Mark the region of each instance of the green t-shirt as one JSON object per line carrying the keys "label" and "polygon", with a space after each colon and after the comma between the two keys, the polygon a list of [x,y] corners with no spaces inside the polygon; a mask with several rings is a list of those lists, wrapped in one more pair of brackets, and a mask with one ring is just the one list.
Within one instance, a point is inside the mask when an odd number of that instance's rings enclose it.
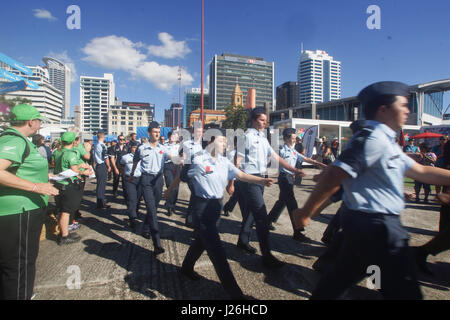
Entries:
{"label": "green t-shirt", "polygon": [[55,165],[57,160],[61,155],[62,151],[58,149],[55,149],[53,152],[52,157],[54,161],[54,163]]}
{"label": "green t-shirt", "polygon": [[[38,152],[36,146],[27,139],[16,136],[7,135],[0,137],[0,159],[8,160],[12,162],[11,168],[19,166],[15,176],[34,183],[48,183],[48,162]],[[48,196],[42,195],[33,192],[6,187],[0,184],[0,216],[12,215],[40,208],[46,207],[48,202]],[[28,143],[30,152],[28,156],[21,165],[22,156],[25,151],[26,143]],[[23,136],[19,131],[13,128],[9,128],[5,131],[13,131]]]}
{"label": "green t-shirt", "polygon": [[80,142],[77,146],[72,149],[73,150],[77,151],[81,160],[86,163],[87,161],[84,159],[84,155],[88,154],[83,144]]}
{"label": "green t-shirt", "polygon": [[[55,158],[55,163],[54,174],[58,174],[66,170],[71,169],[71,166],[76,165],[82,164],[83,163],[79,156],[78,152],[72,149],[70,149],[62,148],[60,152]],[[68,185],[69,183],[66,178],[66,180],[56,181],[61,184]],[[73,181],[79,178],[75,177],[71,177],[70,180]],[[82,171],[81,168],[80,171]]]}

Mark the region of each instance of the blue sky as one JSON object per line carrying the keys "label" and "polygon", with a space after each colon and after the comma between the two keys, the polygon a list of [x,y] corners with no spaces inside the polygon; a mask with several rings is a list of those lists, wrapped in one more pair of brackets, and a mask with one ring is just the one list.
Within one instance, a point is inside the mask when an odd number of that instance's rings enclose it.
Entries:
{"label": "blue sky", "polygon": [[[396,80],[411,84],[450,78],[450,19],[450,0],[391,0],[381,1],[349,0],[345,1],[325,0],[308,1],[296,0],[235,0],[221,1],[205,0],[205,83],[209,72],[208,65],[214,55],[226,52],[260,57],[275,62],[275,87],[286,81],[296,81],[300,43],[308,50],[324,50],[342,63],[342,97],[354,96],[365,86],[375,81]],[[2,1],[0,15],[0,51],[27,65],[41,65],[43,56],[52,55],[68,62],[77,71],[71,87],[71,106],[79,104],[79,75],[101,76],[105,73],[114,73],[116,85],[116,96],[123,101],[137,101],[155,103],[157,121],[163,120],[163,110],[178,100],[177,68],[181,64],[183,71],[182,89],[200,86],[201,48],[201,1],[185,0],[161,1],[109,0],[81,1]],[[66,21],[70,15],[65,12],[70,4],[77,4],[81,10],[81,30],[68,30]],[[365,12],[370,5],[378,5],[381,10],[381,30],[369,30],[365,24],[371,14]],[[450,103],[449,92],[445,96],[445,107]]]}

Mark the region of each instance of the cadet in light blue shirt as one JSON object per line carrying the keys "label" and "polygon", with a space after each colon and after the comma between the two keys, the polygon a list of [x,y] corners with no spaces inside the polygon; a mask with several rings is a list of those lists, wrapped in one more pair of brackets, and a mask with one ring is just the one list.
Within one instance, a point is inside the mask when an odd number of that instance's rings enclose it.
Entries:
{"label": "cadet in light blue shirt", "polygon": [[337,161],[326,170],[302,209],[294,211],[294,218],[297,227],[305,226],[321,204],[342,185],[344,189],[341,223],[343,231],[343,243],[335,264],[320,281],[312,294],[311,299],[336,299],[349,287],[363,278],[370,266],[377,266],[381,273],[380,291],[385,299],[421,299],[422,295],[414,269],[414,258],[408,245],[408,233],[402,225],[399,216],[404,204],[403,190],[404,176],[430,184],[450,184],[450,171],[421,165],[409,159],[395,142],[396,133],[406,122],[410,112],[408,106],[409,87],[403,83],[386,81],[372,84],[361,91],[358,96],[363,108],[366,121],[365,127],[354,135]]}
{"label": "cadet in light blue shirt", "polygon": [[155,255],[161,254],[165,251],[161,245],[160,236],[157,218],[157,207],[162,196],[163,180],[162,174],[164,163],[169,156],[166,152],[164,147],[159,144],[160,132],[159,122],[153,121],[148,128],[148,133],[150,137],[149,142],[140,146],[135,153],[133,160],[134,164],[130,175],[129,182],[134,177],[137,166],[140,166],[141,172],[140,182],[147,209],[147,215],[144,222],[142,236],[147,239],[153,238],[154,250]]}
{"label": "cadet in light blue shirt", "polygon": [[[177,132],[171,131],[168,134],[168,138],[169,140],[164,146],[171,159],[167,159],[164,165],[164,178],[167,189],[179,175],[181,168],[181,159],[179,155],[180,144],[178,142],[179,136]],[[172,192],[170,196],[166,201],[165,206],[167,209],[168,216],[171,216],[175,211],[175,206],[177,201],[179,188],[178,189],[178,185]]]}
{"label": "cadet in light blue shirt", "polygon": [[[278,219],[285,207],[287,207],[294,233],[293,234],[293,239],[300,242],[306,241],[308,239],[302,232],[305,228],[295,228],[295,227],[292,215],[293,211],[298,208],[298,205],[294,193],[294,174],[290,171],[283,167],[281,167],[278,179],[278,183],[280,191],[279,198],[268,215],[269,229],[274,230],[276,229],[273,225]],[[293,128],[287,128],[283,130],[283,139],[285,143],[280,151],[280,157],[284,159],[290,166],[295,167],[297,163],[304,161],[326,169],[326,165],[317,161],[311,159],[299,153],[295,150],[296,136],[296,130]]]}
{"label": "cadet in light blue shirt", "polygon": [[107,182],[107,178],[108,174],[111,170],[107,148],[104,141],[106,134],[101,131],[97,133],[98,138],[98,142],[94,150],[94,161],[96,165],[95,169],[97,181],[97,186],[96,190],[97,198],[97,209],[106,209],[110,207],[106,204],[105,195],[105,191]]}
{"label": "cadet in light blue shirt", "polygon": [[[263,264],[269,268],[281,268],[284,264],[273,256],[270,251],[269,234],[269,224],[267,218],[267,211],[263,197],[264,187],[259,185],[243,182],[238,182],[239,197],[238,201],[240,206],[243,210],[242,214],[243,220],[237,246],[241,249],[252,254],[257,250],[249,244],[253,224],[255,223],[258,240],[260,244]],[[244,136],[244,151],[240,147],[240,139],[238,139],[238,149],[237,164],[245,173],[260,176],[266,174],[269,158],[276,163],[292,172],[303,175],[303,171],[290,165],[275,152],[269,144],[263,132],[266,128],[267,118],[265,109],[259,107],[252,110],[250,115],[251,127]],[[233,182],[231,182],[228,190],[233,191]]]}
{"label": "cadet in light blue shirt", "polygon": [[190,247],[182,264],[181,270],[184,275],[194,280],[198,280],[201,278],[194,270],[195,264],[205,249],[225,290],[232,299],[242,299],[245,297],[234,277],[226,258],[226,254],[219,237],[217,226],[222,206],[221,202],[227,181],[236,178],[253,183],[257,183],[270,186],[274,181],[271,179],[267,179],[246,174],[239,170],[226,158],[222,156],[226,148],[226,140],[224,130],[215,130],[216,136],[212,137],[210,144],[205,151],[195,157],[193,161],[192,167],[188,174],[191,178],[194,190],[193,213],[193,220],[195,231],[195,238]]}
{"label": "cadet in light blue shirt", "polygon": [[141,168],[138,164],[136,167],[133,176],[131,177],[132,170],[134,163],[134,156],[138,147],[138,143],[134,141],[130,141],[129,148],[131,152],[121,157],[120,163],[124,168],[124,174],[123,179],[125,188],[124,192],[126,192],[127,211],[129,218],[129,222],[128,224],[134,233],[136,226],[136,221],[138,209],[138,204],[142,196],[142,187],[140,183],[141,172]]}

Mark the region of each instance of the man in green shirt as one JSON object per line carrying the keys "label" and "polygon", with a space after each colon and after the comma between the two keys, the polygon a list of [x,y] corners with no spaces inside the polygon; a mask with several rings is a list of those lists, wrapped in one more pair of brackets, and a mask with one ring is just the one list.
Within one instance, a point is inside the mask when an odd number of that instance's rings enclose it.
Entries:
{"label": "man in green shirt", "polygon": [[0,135],[0,300],[7,299],[30,299],[33,293],[35,273],[35,264],[39,249],[39,240],[49,195],[58,195],[58,190],[48,183],[48,163],[38,152],[36,147],[26,138],[35,134],[40,128],[43,119],[37,109],[30,105],[22,104],[12,108],[10,112],[10,122],[11,126]]}
{"label": "man in green shirt", "polygon": [[60,153],[55,159],[55,166],[54,173],[58,174],[69,169],[80,175],[57,181],[57,187],[60,191],[59,195],[56,199],[56,203],[59,213],[59,221],[60,233],[57,240],[59,245],[63,245],[77,242],[81,239],[78,235],[70,234],[68,230],[69,222],[79,208],[82,196],[81,179],[81,175],[88,176],[93,173],[89,166],[81,160],[78,152],[73,149],[76,134],[72,132],[66,132],[61,137],[62,148]]}

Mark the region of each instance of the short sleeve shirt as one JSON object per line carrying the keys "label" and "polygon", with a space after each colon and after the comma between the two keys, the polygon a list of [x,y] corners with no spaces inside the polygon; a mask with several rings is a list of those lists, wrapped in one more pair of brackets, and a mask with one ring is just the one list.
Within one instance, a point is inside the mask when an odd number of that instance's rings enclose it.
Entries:
{"label": "short sleeve shirt", "polygon": [[168,159],[168,155],[164,147],[159,143],[154,147],[151,146],[149,142],[140,146],[137,150],[133,158],[135,163],[140,163],[140,168],[142,173],[152,174],[155,175],[162,172],[164,163]]}
{"label": "short sleeve shirt", "polygon": [[[289,147],[285,144],[284,144],[280,151],[280,157],[284,159],[290,166],[295,167],[297,163],[302,163],[303,159],[303,155],[298,152],[295,148],[295,146]],[[280,172],[286,173],[289,174],[293,174],[292,172],[288,170],[283,167],[280,167]]]}
{"label": "short sleeve shirt", "polygon": [[97,165],[99,164],[103,164],[105,161],[109,156],[107,152],[107,148],[105,144],[102,142],[98,142],[95,147],[94,150],[94,160]]}
{"label": "short sleeve shirt", "polygon": [[[80,158],[78,152],[74,150],[63,148],[61,151],[61,155],[55,161],[55,168],[54,173],[57,174],[69,169],[74,165],[78,165],[83,163],[83,162]],[[66,180],[57,181],[58,183],[66,185],[70,183]],[[71,177],[70,180],[73,181],[77,179],[77,177]]]}
{"label": "short sleeve shirt", "polygon": [[[132,169],[134,161],[133,163],[133,161],[134,155],[131,153],[129,153],[121,157],[120,163],[124,168],[124,175],[129,177],[131,174]],[[137,165],[137,166],[134,173],[134,177],[140,177],[141,175],[141,170],[140,165]]]}
{"label": "short sleeve shirt", "polygon": [[[166,150],[167,153],[172,157],[177,157],[179,154],[180,144],[176,143],[172,144],[168,143],[166,143],[163,145]],[[172,160],[167,158],[166,163],[168,163],[172,162]]]}
{"label": "short sleeve shirt", "polygon": [[250,174],[264,174],[267,170],[268,163],[269,161],[269,157],[275,152],[270,145],[263,132],[257,130],[253,128],[249,128],[245,134],[244,145],[244,153],[242,153],[242,150],[237,150],[239,156],[244,158],[241,162],[240,167],[243,172]]}
{"label": "short sleeve shirt", "polygon": [[203,150],[201,141],[195,143],[193,139],[192,139],[182,143],[180,147],[179,154],[184,154],[184,163],[187,164],[191,164],[196,154],[200,154]]}
{"label": "short sleeve shirt", "polygon": [[404,208],[404,201],[403,188],[405,172],[416,162],[406,155],[395,141],[396,133],[386,125],[375,121],[366,121],[366,127],[355,134],[347,145],[344,151],[332,165],[337,166],[349,174],[351,178],[344,180],[343,185],[344,193],[343,200],[348,209],[370,213],[393,214],[399,215]]}
{"label": "short sleeve shirt", "polygon": [[[48,183],[48,161],[39,154],[35,145],[31,143],[28,139],[10,135],[0,136],[0,159],[4,159],[12,162],[11,167],[19,167],[15,176],[34,183]],[[0,216],[17,214],[47,206],[48,200],[48,196],[38,194],[31,192],[7,187],[0,184]],[[22,157],[26,147],[26,143],[28,143],[30,152],[28,156],[21,165]],[[5,131],[14,131],[23,136],[19,131],[13,128],[9,128]]]}
{"label": "short sleeve shirt", "polygon": [[207,150],[202,152],[202,153],[194,158],[191,169],[189,170],[188,175],[190,177],[193,184],[195,195],[198,197],[209,199],[221,199],[223,195],[226,186],[229,180],[233,180],[237,175],[239,171],[226,157],[219,156],[214,160]]}
{"label": "short sleeve shirt", "polygon": [[80,159],[84,162],[88,162],[83,158],[87,153],[87,152],[83,144],[81,143],[80,143],[75,147],[73,147],[73,150],[77,152],[78,152]]}

